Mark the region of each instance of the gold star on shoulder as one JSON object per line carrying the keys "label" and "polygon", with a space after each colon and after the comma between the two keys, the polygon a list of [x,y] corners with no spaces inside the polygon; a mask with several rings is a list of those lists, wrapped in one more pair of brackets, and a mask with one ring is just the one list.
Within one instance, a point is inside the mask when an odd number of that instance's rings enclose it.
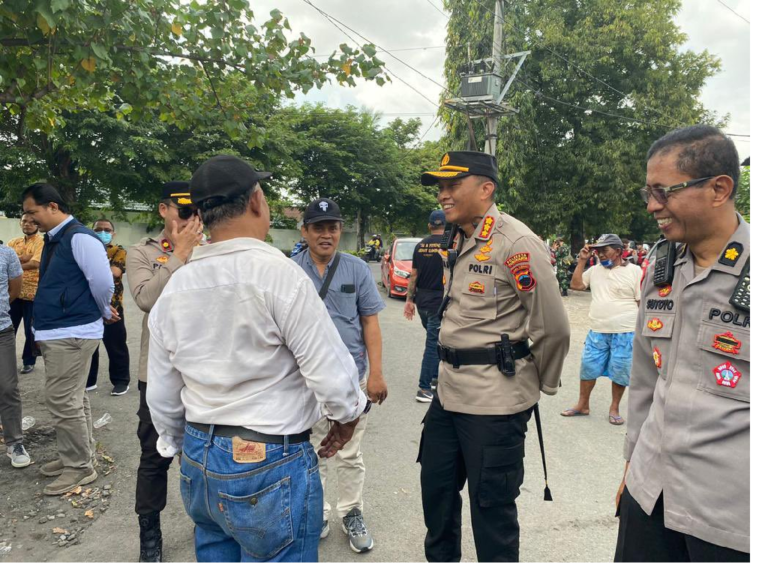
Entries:
{"label": "gold star on shoulder", "polygon": [[725,251],[725,258],[729,260],[735,260],[739,255],[739,251],[735,248],[731,248]]}

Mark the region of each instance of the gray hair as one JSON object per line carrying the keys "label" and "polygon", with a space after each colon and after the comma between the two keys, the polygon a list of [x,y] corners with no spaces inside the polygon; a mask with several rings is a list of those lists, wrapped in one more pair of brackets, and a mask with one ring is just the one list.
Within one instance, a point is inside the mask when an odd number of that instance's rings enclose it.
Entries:
{"label": "gray hair", "polygon": [[252,196],[256,191],[258,184],[254,184],[253,188],[244,194],[235,197],[222,199],[218,197],[201,200],[197,205],[200,211],[204,225],[210,229],[220,225],[227,221],[240,216],[245,213],[249,202]]}

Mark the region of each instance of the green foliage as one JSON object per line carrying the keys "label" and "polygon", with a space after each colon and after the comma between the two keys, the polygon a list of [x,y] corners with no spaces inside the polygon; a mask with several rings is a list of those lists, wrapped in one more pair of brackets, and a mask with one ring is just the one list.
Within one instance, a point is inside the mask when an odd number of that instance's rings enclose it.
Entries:
{"label": "green foliage", "polygon": [[[501,181],[500,197],[510,212],[530,225],[537,233],[567,235],[575,251],[582,245],[585,237],[610,232],[644,238],[656,234],[636,191],[645,181],[645,154],[651,143],[673,127],[716,120],[700,104],[699,97],[706,79],[719,70],[719,61],[707,52],[680,51],[686,37],[672,21],[680,6],[679,0],[651,0],[629,3],[612,0],[525,0],[505,4],[505,51],[532,50],[505,100],[520,112],[500,120],[498,153]],[[479,3],[474,0],[446,0],[445,5],[452,11],[447,40],[448,46],[445,70],[449,88],[457,92],[459,84],[458,68],[466,63],[468,42],[472,47],[472,59],[491,56],[493,14],[492,3]],[[453,145],[463,147],[468,140],[467,119],[454,113],[445,113]],[[479,121],[474,126],[482,150],[484,131]],[[503,76],[508,76],[513,68],[509,64]],[[615,116],[631,117],[635,123]]]}
{"label": "green foliage", "polygon": [[748,223],[750,220],[750,166],[746,166],[741,169],[741,171],[736,199],[736,206],[737,210],[744,218]]}

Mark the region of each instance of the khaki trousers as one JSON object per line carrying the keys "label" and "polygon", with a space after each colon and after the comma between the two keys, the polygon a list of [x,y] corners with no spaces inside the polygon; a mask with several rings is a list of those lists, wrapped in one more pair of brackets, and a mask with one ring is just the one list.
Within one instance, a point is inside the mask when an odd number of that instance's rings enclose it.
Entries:
{"label": "khaki trousers", "polygon": [[[363,512],[363,488],[365,477],[365,469],[361,447],[361,442],[366,428],[367,414],[362,414],[353,435],[349,442],[332,458],[336,461],[338,483],[337,516],[342,518],[355,507]],[[323,488],[323,519],[327,520],[331,511],[331,506],[325,497],[328,468],[328,459],[319,457],[319,466],[320,476]],[[330,428],[330,422],[324,418],[312,427],[311,441],[316,451],[320,448],[320,443],[327,434]],[[360,384],[362,391],[367,391],[365,378]]]}
{"label": "khaki trousers", "polygon": [[101,341],[92,339],[68,338],[58,340],[40,341],[45,367],[46,374],[45,397],[46,406],[53,417],[53,424],[56,430],[59,455],[65,468],[80,469],[90,469],[93,455],[92,422],[89,398],[85,390],[86,380],[89,372],[91,357]]}

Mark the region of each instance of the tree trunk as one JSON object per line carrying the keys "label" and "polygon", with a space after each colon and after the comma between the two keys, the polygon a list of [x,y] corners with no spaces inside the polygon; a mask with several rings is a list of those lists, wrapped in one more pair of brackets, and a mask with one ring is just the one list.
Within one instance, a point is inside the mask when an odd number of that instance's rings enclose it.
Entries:
{"label": "tree trunk", "polygon": [[570,248],[573,254],[578,253],[584,245],[585,240],[584,238],[583,221],[581,215],[577,215],[572,218],[569,226]]}
{"label": "tree trunk", "polygon": [[57,189],[65,202],[73,212],[80,207],[77,204],[77,192],[80,176],[77,170],[77,165],[68,151],[61,148],[55,148],[49,145],[49,155],[48,159],[49,171],[51,175],[51,182]]}
{"label": "tree trunk", "polygon": [[357,247],[358,251],[364,247],[365,243],[365,230],[367,222],[367,219],[363,212],[362,208],[358,208],[357,217],[358,236],[357,241]]}

